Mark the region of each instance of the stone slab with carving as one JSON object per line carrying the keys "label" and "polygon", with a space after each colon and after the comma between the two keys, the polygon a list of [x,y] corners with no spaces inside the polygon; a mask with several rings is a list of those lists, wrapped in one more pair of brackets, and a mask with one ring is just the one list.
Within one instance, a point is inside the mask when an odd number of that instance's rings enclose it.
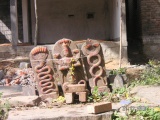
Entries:
{"label": "stone slab with carving", "polygon": [[87,77],[92,91],[94,87],[94,86],[98,86],[98,88],[100,92],[109,91],[108,87],[107,86],[107,81],[105,69],[105,64],[103,55],[101,46],[99,42],[95,40],[88,39],[82,46],[81,50],[82,50],[84,57],[85,55],[83,62],[84,60],[84,64],[86,71]]}
{"label": "stone slab with carving", "polygon": [[[79,82],[79,81],[84,79],[84,71],[82,65],[81,59],[81,55],[80,51],[76,45],[72,40],[64,38],[56,42],[52,51],[52,53],[55,65],[57,69],[57,73],[56,73],[58,77],[57,78],[58,83],[62,85],[63,83],[67,82],[71,82],[75,84]],[[70,71],[71,66],[71,62],[74,68],[74,81],[71,80],[72,78]]]}
{"label": "stone slab with carving", "polygon": [[53,98],[57,98],[59,93],[58,94],[58,89],[57,84],[53,77],[53,64],[51,60],[51,56],[47,48],[45,47],[40,46],[33,48],[30,53],[30,59],[31,65],[35,74],[35,79],[37,83],[37,86],[39,94],[42,98],[52,97]]}

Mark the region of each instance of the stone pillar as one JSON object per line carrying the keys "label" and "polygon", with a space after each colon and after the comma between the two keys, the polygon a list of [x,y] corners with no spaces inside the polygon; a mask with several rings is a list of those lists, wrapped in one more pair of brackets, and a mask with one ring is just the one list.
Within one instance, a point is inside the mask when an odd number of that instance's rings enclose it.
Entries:
{"label": "stone pillar", "polygon": [[10,0],[10,10],[11,22],[11,26],[12,38],[12,42],[11,42],[14,49],[18,48],[17,47],[18,41],[18,20],[17,5],[17,0]]}
{"label": "stone pillar", "polygon": [[22,0],[22,9],[23,23],[23,41],[24,43],[28,43],[29,41],[29,27],[28,14],[28,0]]}

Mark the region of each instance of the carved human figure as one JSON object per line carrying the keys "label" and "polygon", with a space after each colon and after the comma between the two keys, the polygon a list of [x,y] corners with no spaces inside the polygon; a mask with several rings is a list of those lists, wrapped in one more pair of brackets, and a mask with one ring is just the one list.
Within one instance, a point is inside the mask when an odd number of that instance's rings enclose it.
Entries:
{"label": "carved human figure", "polygon": [[72,40],[64,38],[56,42],[52,52],[53,54],[54,62],[57,69],[57,73],[59,77],[58,79],[59,84],[61,84],[66,99],[66,103],[73,103],[74,99],[74,95],[77,94],[79,95],[79,101],[84,102],[86,102],[87,98],[87,89],[84,73],[83,67],[81,63],[80,55],[80,51]]}
{"label": "carved human figure", "polygon": [[103,55],[101,48],[101,46],[99,42],[95,40],[88,39],[84,44],[83,44],[81,49],[83,53],[86,57],[85,59],[84,57],[84,65],[86,70],[88,81],[89,79],[89,84],[91,88],[91,90],[95,87],[93,86],[98,86],[98,88],[100,92],[109,91],[108,87],[107,86],[105,69],[105,65]]}
{"label": "carved human figure", "polygon": [[59,93],[58,94],[58,89],[57,84],[53,77],[53,66],[52,61],[50,61],[46,60],[51,58],[51,57],[49,53],[49,52],[46,47],[39,46],[34,48],[33,48],[30,53],[30,57],[31,65],[34,71],[35,77],[36,83],[37,81],[37,86],[40,97],[41,96],[45,98],[48,97],[57,98]]}
{"label": "carved human figure", "polygon": [[52,52],[53,54],[54,62],[57,69],[57,71],[59,75],[59,84],[63,84],[65,82],[69,82],[70,79],[73,78],[73,77],[70,72],[70,68],[73,66],[75,68],[74,71],[74,80],[76,81],[71,81],[76,84],[79,81],[83,79],[84,79],[84,73],[83,68],[81,62],[80,55],[80,51],[72,40],[68,39],[64,39],[66,38],[62,39],[56,42]]}

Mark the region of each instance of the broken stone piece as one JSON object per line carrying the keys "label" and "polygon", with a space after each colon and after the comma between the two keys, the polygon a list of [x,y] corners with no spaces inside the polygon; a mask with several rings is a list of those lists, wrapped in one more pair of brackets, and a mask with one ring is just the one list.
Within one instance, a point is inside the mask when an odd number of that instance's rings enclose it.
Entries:
{"label": "broken stone piece", "polygon": [[65,90],[63,91],[69,93],[78,92],[82,92],[86,91],[86,85],[84,84],[70,84],[65,86],[64,86],[63,90]]}
{"label": "broken stone piece", "polygon": [[2,103],[5,103],[7,100],[8,102],[11,106],[12,107],[24,107],[22,106],[29,107],[38,106],[41,100],[40,97],[36,96],[18,96],[14,97],[6,98],[2,99]]}
{"label": "broken stone piece", "polygon": [[66,103],[71,104],[69,103],[73,103],[73,93],[65,93],[65,95]]}
{"label": "broken stone piece", "polygon": [[112,104],[110,102],[106,102],[104,103],[97,103],[92,105],[88,105],[87,108],[87,112],[90,113],[96,114],[105,112],[113,110],[112,109]]}
{"label": "broken stone piece", "polygon": [[87,100],[87,92],[79,92],[79,101],[82,102],[86,102]]}
{"label": "broken stone piece", "polygon": [[20,70],[21,69],[29,68],[30,66],[30,64],[26,62],[21,62],[19,66]]}
{"label": "broken stone piece", "polygon": [[122,88],[124,86],[123,79],[121,75],[116,75],[115,80],[114,78],[114,82],[112,88],[113,89]]}

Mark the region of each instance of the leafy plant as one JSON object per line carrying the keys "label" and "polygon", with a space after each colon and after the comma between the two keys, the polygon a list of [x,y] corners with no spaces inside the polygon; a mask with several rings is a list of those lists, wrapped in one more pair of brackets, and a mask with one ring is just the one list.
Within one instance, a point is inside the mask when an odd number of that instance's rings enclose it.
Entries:
{"label": "leafy plant", "polygon": [[128,86],[125,86],[121,88],[118,88],[112,91],[110,101],[114,102],[118,102],[123,99],[128,99],[130,94],[129,93],[129,88],[126,87]]}
{"label": "leafy plant", "polygon": [[75,61],[74,59],[71,59],[71,61],[69,69],[70,77],[69,81],[70,83],[74,83],[75,81],[75,69],[74,65]]}
{"label": "leafy plant", "polygon": [[0,120],[3,120],[7,118],[9,109],[10,109],[10,105],[8,101],[7,101],[4,103],[2,103],[1,99],[2,93],[0,93]]}
{"label": "leafy plant", "polygon": [[60,95],[57,99],[53,99],[53,102],[57,102],[60,103],[58,102],[63,103],[65,102],[65,97],[61,96]]}
{"label": "leafy plant", "polygon": [[98,102],[102,100],[105,96],[107,96],[108,93],[106,92],[99,92],[98,88],[99,87],[95,86],[92,91],[92,95],[90,96],[88,96],[88,102]]}
{"label": "leafy plant", "polygon": [[122,68],[118,69],[114,69],[108,73],[110,74],[108,75],[112,75],[125,74],[126,73],[126,69],[125,68]]}

